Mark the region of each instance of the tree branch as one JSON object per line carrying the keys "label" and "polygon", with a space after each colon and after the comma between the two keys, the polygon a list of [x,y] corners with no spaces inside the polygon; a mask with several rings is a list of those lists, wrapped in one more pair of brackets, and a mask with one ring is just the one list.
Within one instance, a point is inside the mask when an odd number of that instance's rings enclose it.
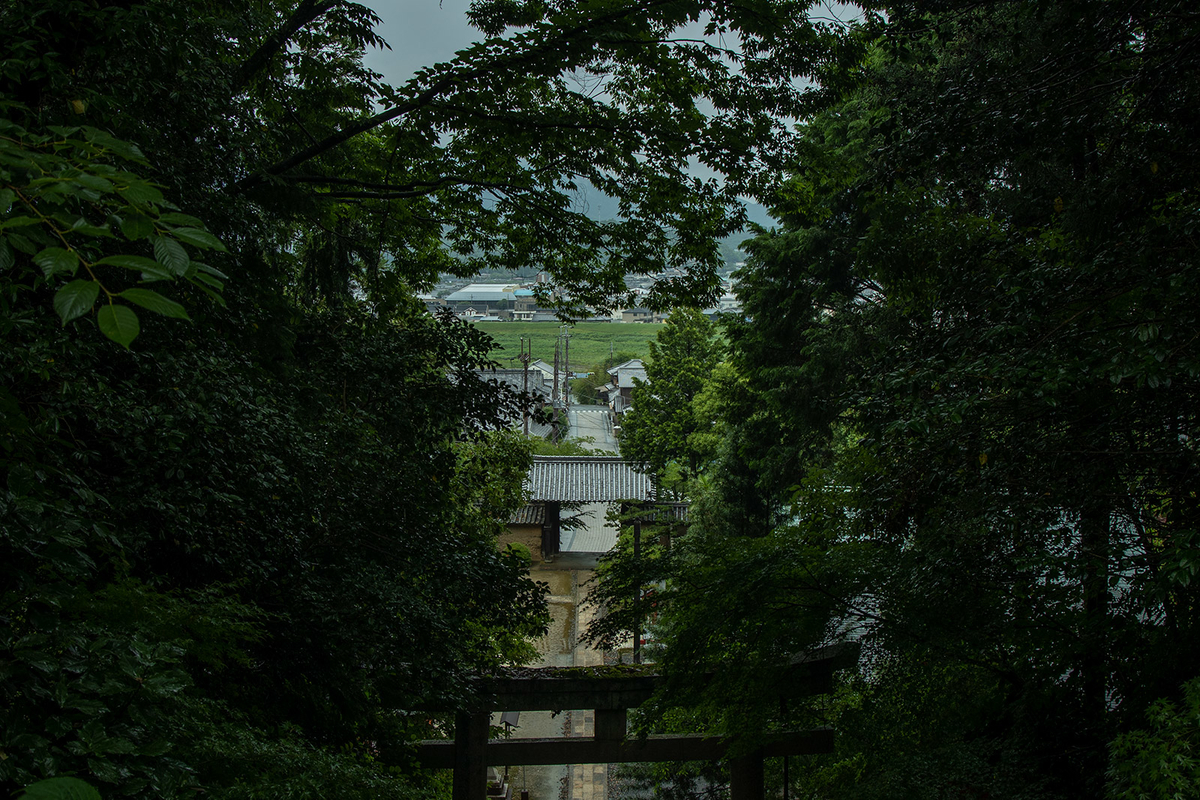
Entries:
{"label": "tree branch", "polygon": [[488,189],[510,191],[527,189],[529,187],[515,187],[511,184],[479,181],[471,181],[464,179],[458,180],[449,180],[421,188],[406,190],[386,191],[365,191],[351,192],[345,191],[323,192],[314,196],[319,199],[407,199],[425,196],[447,184],[466,185]]}
{"label": "tree branch", "polygon": [[398,199],[423,196],[444,187],[453,185],[470,186],[489,189],[524,190],[530,187],[504,182],[479,180],[461,176],[446,176],[433,181],[402,184],[379,183],[348,178],[308,175],[310,176],[288,176],[286,180],[305,183],[349,186],[378,191],[374,192],[321,192],[318,197],[335,198],[355,198]]}
{"label": "tree branch", "polygon": [[[404,115],[425,107],[453,87],[504,69],[529,71],[544,60],[562,63],[571,59],[567,43],[578,41],[580,53],[592,54],[592,48],[584,46],[583,39],[589,37],[592,30],[625,18],[642,18],[654,7],[668,4],[671,0],[647,0],[589,19],[535,42],[533,34],[520,34],[512,40],[492,40],[476,45],[481,50],[525,44],[526,49],[502,54],[474,67],[453,69],[411,98],[379,113],[352,123],[321,141],[240,181],[238,187],[243,190],[254,188],[266,181],[308,161],[358,135]],[[311,4],[317,0],[304,0]]]}
{"label": "tree branch", "polygon": [[232,89],[235,94],[241,91],[256,74],[261,71],[274,56],[285,47],[295,33],[337,5],[341,0],[302,0],[284,24],[264,40],[255,51],[239,68],[234,78]]}
{"label": "tree branch", "polygon": [[467,181],[470,179],[447,176],[431,181],[420,181],[400,184],[389,182],[382,183],[343,177],[312,175],[285,176],[285,180],[300,183],[323,185],[339,185],[386,191],[407,191],[417,189],[435,189],[450,183]]}
{"label": "tree branch", "polygon": [[266,176],[277,176],[331,149],[360,134],[428,104],[434,98],[454,84],[460,77],[475,77],[478,71],[469,71],[463,75],[447,75],[406,103],[402,103],[379,113],[351,124],[309,147],[267,168],[261,173],[247,177],[239,183],[239,188],[246,189],[254,187],[264,182]]}
{"label": "tree branch", "polygon": [[452,112],[461,116],[494,122],[504,122],[509,124],[515,129],[540,130],[544,129],[567,130],[595,130],[615,134],[621,132],[621,127],[616,124],[600,122],[590,122],[577,117],[573,119],[532,119],[525,117],[488,112],[482,109],[472,108],[446,103],[436,105],[438,109]]}

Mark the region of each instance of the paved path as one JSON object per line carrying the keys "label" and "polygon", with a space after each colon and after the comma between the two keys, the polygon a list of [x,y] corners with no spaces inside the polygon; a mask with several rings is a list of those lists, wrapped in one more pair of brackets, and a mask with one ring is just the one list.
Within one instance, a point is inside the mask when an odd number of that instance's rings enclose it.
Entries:
{"label": "paved path", "polygon": [[615,454],[619,453],[619,446],[613,433],[610,410],[604,406],[571,406],[568,410],[569,438],[578,438],[591,437],[593,442],[589,447],[593,449],[602,450]]}
{"label": "paved path", "polygon": [[[565,553],[602,553],[614,548],[617,538],[617,530],[606,523],[608,506],[604,503],[587,503],[579,512],[584,526],[568,531],[564,530],[562,534],[561,551]],[[610,411],[606,406],[584,406],[572,406],[568,409],[569,437],[576,439],[589,437],[594,441],[586,447],[596,450],[602,450],[615,455],[619,453],[619,446],[613,433]]]}
{"label": "paved path", "polygon": [[[616,545],[616,530],[605,525],[607,503],[589,503],[583,507],[585,527],[563,532],[562,551],[552,563],[536,565],[531,577],[549,584],[550,632],[537,643],[541,656],[535,666],[598,666],[603,664],[603,654],[577,641],[596,610],[582,605],[599,555]],[[510,770],[510,783],[517,798],[522,788],[528,789],[531,800],[606,800],[608,764],[517,767]],[[556,715],[546,712],[521,712],[519,727],[512,736],[523,738],[592,736],[595,711],[589,710],[566,710]],[[569,433],[570,438],[592,438],[589,448],[618,455],[619,449],[608,408],[595,406],[572,406],[568,409]]]}
{"label": "paved path", "polygon": [[[542,657],[532,666],[598,666],[603,664],[603,654],[579,642],[579,637],[596,611],[581,604],[588,590],[587,582],[593,575],[594,559],[572,553],[573,557],[559,558],[553,564],[535,564],[530,576],[549,585],[550,631],[536,643]],[[515,799],[523,788],[529,791],[530,800],[606,800],[608,765],[557,765],[517,767],[509,769],[509,781]],[[521,712],[518,727],[512,732],[513,738],[547,738],[592,736],[594,727],[594,710],[566,710],[556,715],[546,712]],[[495,714],[492,724],[499,724],[499,714]],[[498,772],[503,772],[503,765],[495,765]]]}

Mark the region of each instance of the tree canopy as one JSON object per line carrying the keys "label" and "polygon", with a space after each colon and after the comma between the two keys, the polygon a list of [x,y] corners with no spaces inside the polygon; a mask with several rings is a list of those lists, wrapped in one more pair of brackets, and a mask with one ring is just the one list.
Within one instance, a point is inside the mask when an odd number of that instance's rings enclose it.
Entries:
{"label": "tree canopy", "polygon": [[[451,319],[426,317],[412,296],[441,273],[539,265],[566,294],[566,312],[621,301],[626,273],[664,273],[649,300],[703,305],[717,289],[718,239],[742,226],[741,195],[762,199],[782,224],[755,237],[739,286],[748,317],[727,327],[731,363],[703,405],[710,479],[693,483],[692,529],[627,583],[664,580],[656,599],[671,695],[718,731],[753,736],[774,725],[836,724],[840,749],[796,777],[794,790],[817,796],[1127,797],[1186,792],[1196,781],[1194,759],[1162,770],[1162,756],[1195,748],[1197,275],[1198,13],[1181,0],[864,4],[856,22],[822,21],[807,1],[476,2],[481,42],[393,87],[362,66],[362,48],[379,45],[370,9],[347,0],[17,2],[0,6],[0,620],[0,790],[67,773],[99,783],[106,796],[399,797],[437,792],[413,771],[404,743],[432,732],[422,707],[466,704],[471,672],[520,661],[545,618],[541,591],[493,535],[520,497],[528,446],[493,429],[523,400],[474,377],[488,362],[489,338]],[[832,699],[780,712],[755,671],[806,648],[850,639],[865,655]],[[574,201],[585,182],[619,200],[617,220],[589,220]],[[675,435],[663,464],[700,441]],[[696,180],[693,162],[724,177]]]}
{"label": "tree canopy", "polygon": [[[528,579],[519,556],[495,549],[497,526],[519,502],[528,446],[494,430],[523,400],[474,377],[488,363],[489,337],[454,320],[427,317],[413,296],[440,274],[534,265],[550,273],[576,309],[621,299],[624,273],[669,271],[653,302],[712,294],[721,236],[741,227],[739,196],[762,178],[806,100],[793,78],[823,68],[809,46],[828,34],[804,16],[807,3],[595,2],[475,4],[472,14],[483,41],[393,87],[362,65],[363,48],[380,45],[369,8],[346,0],[231,2],[21,0],[0,5],[0,460],[4,477],[0,503],[0,790],[10,792],[46,776],[74,774],[99,785],[104,796],[394,797],[438,792],[415,773],[405,743],[440,730],[414,708],[466,704],[471,673],[522,660],[545,618],[542,590]],[[621,217],[604,223],[587,218],[574,201],[584,181],[619,199]],[[726,182],[691,178],[690,161],[728,175]]]}
{"label": "tree canopy", "polygon": [[[675,697],[708,708],[716,731],[748,732],[783,724],[835,724],[839,750],[794,778],[801,796],[876,797],[1004,796],[1011,797],[1184,796],[1197,777],[1193,761],[1165,771],[1155,759],[1196,746],[1195,737],[1180,733],[1197,675],[1196,556],[1197,222],[1197,13],[1186,4],[1166,1],[1123,4],[899,3],[861,24],[878,32],[837,103],[805,120],[788,178],[767,201],[782,225],[751,240],[749,263],[737,276],[747,318],[726,328],[738,387],[726,400],[727,437],[717,478],[694,493],[691,531],[672,546],[669,589],[657,594],[665,668],[681,679]],[[832,701],[780,715],[753,671],[796,651],[846,639],[862,644],[863,658]],[[713,683],[684,681],[707,670],[722,677]]]}
{"label": "tree canopy", "polygon": [[649,346],[649,357],[646,363],[646,381],[634,378],[633,407],[624,414],[622,420],[621,453],[625,458],[648,465],[658,475],[660,488],[666,491],[680,490],[697,477],[701,469],[702,450],[695,441],[705,422],[693,405],[706,389],[720,360],[723,346],[715,326],[696,309],[682,308],[673,311],[666,324]]}
{"label": "tree canopy", "polygon": [[[624,274],[671,272],[650,298],[660,306],[680,297],[702,300],[716,291],[717,238],[741,228],[744,213],[736,197],[758,183],[788,137],[784,121],[801,113],[806,99],[793,80],[821,68],[811,44],[827,34],[805,16],[806,2],[766,3],[752,10],[706,2],[477,3],[471,14],[484,40],[392,87],[361,65],[361,48],[378,44],[372,11],[352,2],[271,2],[247,14],[240,4],[214,3],[199,10],[163,0],[140,5],[9,4],[5,12],[6,95],[14,122],[40,125],[98,123],[141,148],[154,166],[154,178],[231,244],[268,243],[281,251],[305,250],[297,284],[310,290],[334,289],[350,280],[362,291],[378,293],[398,282],[422,287],[442,272],[471,275],[482,265],[499,269],[537,265],[551,274],[577,307],[601,306],[626,296]],[[620,200],[620,218],[600,222],[581,212],[574,194],[586,183]],[[726,175],[721,182],[690,177],[689,161]]]}

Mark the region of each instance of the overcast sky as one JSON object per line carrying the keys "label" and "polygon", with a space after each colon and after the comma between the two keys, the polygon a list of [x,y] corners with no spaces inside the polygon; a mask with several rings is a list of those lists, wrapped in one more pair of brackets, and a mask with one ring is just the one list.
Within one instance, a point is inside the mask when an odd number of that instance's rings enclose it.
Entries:
{"label": "overcast sky", "polygon": [[366,65],[383,74],[386,82],[394,86],[401,86],[420,68],[434,63],[451,60],[455,52],[482,38],[482,34],[470,26],[466,18],[469,0],[386,0],[368,0],[365,4],[372,8],[383,20],[377,31],[391,46],[391,51],[369,50],[366,57]]}
{"label": "overcast sky", "polygon": [[[451,60],[456,52],[485,37],[470,25],[465,16],[471,0],[363,0],[383,19],[376,31],[391,45],[391,50],[368,49],[365,60],[366,66],[384,75],[384,81],[394,86],[401,86],[419,69],[432,64]],[[617,214],[616,202],[593,191],[587,198],[590,214],[601,219]],[[768,225],[772,222],[760,205],[748,204],[751,220]]]}

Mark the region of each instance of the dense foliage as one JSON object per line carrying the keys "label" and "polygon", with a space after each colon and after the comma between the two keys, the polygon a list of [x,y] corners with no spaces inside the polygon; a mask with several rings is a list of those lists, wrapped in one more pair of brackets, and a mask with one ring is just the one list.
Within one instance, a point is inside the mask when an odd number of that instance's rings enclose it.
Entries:
{"label": "dense foliage", "polygon": [[[669,590],[658,593],[664,668],[680,679],[670,702],[696,702],[717,731],[753,734],[773,725],[835,724],[839,751],[792,772],[794,797],[1183,797],[1196,786],[1194,712],[1197,653],[1197,396],[1200,386],[1197,166],[1200,14],[1181,2],[1049,3],[898,3],[846,33],[872,41],[850,91],[804,124],[790,177],[768,201],[783,225],[756,237],[738,287],[749,321],[729,327],[732,369],[720,465],[693,493],[692,528],[668,553]],[[754,670],[797,651],[846,639],[861,642],[864,654],[835,697],[785,713]],[[693,680],[703,670],[716,670],[713,683]]]}
{"label": "dense foliage", "polygon": [[[403,327],[349,311],[297,320],[290,356],[272,372],[215,330],[146,329],[140,353],[116,353],[107,343],[70,337],[45,308],[12,319],[5,350],[7,485],[5,505],[5,767],[10,787],[54,772],[88,774],[125,792],[168,796],[194,785],[254,794],[254,785],[284,781],[269,793],[287,796],[295,761],[328,758],[331,783],[384,785],[370,765],[411,734],[391,709],[436,700],[453,707],[465,672],[520,655],[522,634],[538,628],[540,592],[493,546],[496,522],[519,500],[525,448],[491,442],[483,462],[469,444],[455,444],[464,419],[488,401],[477,386],[446,381],[441,364],[467,377],[483,357],[462,328],[413,317]],[[400,695],[381,707],[381,687],[399,685]]]}
{"label": "dense foliage", "polygon": [[[754,736],[772,725],[836,724],[840,749],[794,775],[793,793],[850,797],[1183,797],[1196,787],[1197,539],[1197,167],[1200,163],[1200,15],[1181,0],[895,3],[848,24],[818,22],[805,2],[477,2],[471,16],[487,40],[393,88],[361,66],[362,48],[379,44],[369,9],[344,0],[35,2],[0,6],[0,698],[0,791],[66,773],[88,778],[108,796],[339,797],[424,796],[403,744],[430,731],[421,707],[462,705],[470,672],[521,659],[545,612],[519,556],[493,547],[497,524],[519,500],[528,446],[503,434],[486,435],[520,400],[473,377],[491,343],[477,330],[423,315],[410,295],[441,272],[539,265],[579,308],[622,300],[625,272],[667,272],[650,301],[706,303],[716,289],[717,238],[741,226],[740,194],[763,198],[783,225],[756,238],[739,284],[749,321],[729,327],[730,365],[680,370],[687,401],[662,404],[663,436],[642,438],[647,460],[686,465],[692,531],[615,575],[637,591],[653,583],[672,703],[716,731]],[[852,638],[864,656],[833,697],[783,712],[757,670],[802,649]],[[620,200],[621,217],[600,223],[577,212],[573,193],[586,181]],[[726,174],[724,183],[690,178],[690,161]]]}
{"label": "dense foliage", "polygon": [[[707,2],[475,3],[471,13],[484,41],[391,87],[362,65],[363,48],[380,45],[369,8],[346,0],[235,2],[20,0],[0,5],[0,461],[0,792],[67,773],[95,782],[104,796],[381,797],[438,793],[417,779],[404,743],[431,733],[423,707],[457,708],[466,701],[470,673],[522,659],[546,611],[517,554],[496,552],[493,534],[520,498],[528,445],[488,430],[513,415],[520,399],[474,378],[492,343],[482,332],[421,313],[411,294],[445,272],[472,274],[479,265],[545,269],[577,307],[621,300],[624,272],[672,271],[653,297],[705,299],[715,291],[720,237],[742,226],[738,200],[788,138],[781,119],[803,109],[794,77],[818,69],[805,46],[828,36],[801,13],[808,3],[765,3],[755,10]],[[575,191],[587,182],[621,201],[621,218],[598,223],[578,211]],[[687,24],[739,41],[738,49],[697,41]],[[728,183],[691,179],[689,161],[730,175]]]}
{"label": "dense foliage", "polygon": [[724,349],[715,327],[699,310],[684,308],[673,312],[655,340],[649,343],[649,356],[646,362],[646,381],[634,378],[633,405],[622,417],[621,453],[625,458],[645,464],[655,473],[661,494],[680,492],[699,475],[702,464],[702,446],[696,445],[696,437],[703,434],[707,421],[693,406],[708,387]]}

